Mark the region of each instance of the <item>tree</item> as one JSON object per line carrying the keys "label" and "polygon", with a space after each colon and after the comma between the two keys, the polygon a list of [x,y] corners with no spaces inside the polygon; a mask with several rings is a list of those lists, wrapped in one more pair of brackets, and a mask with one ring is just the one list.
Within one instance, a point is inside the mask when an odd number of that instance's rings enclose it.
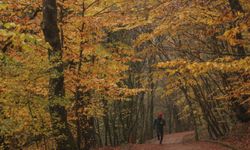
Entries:
{"label": "tree", "polygon": [[43,22],[42,27],[46,42],[50,43],[51,48],[49,48],[48,53],[49,60],[52,66],[50,78],[49,83],[49,102],[50,100],[49,109],[51,118],[53,133],[55,137],[56,142],[58,150],[75,150],[76,146],[74,142],[73,137],[69,128],[67,120],[67,112],[64,107],[60,104],[60,100],[64,98],[64,70],[62,60],[62,54],[63,54],[60,36],[59,33],[59,29],[57,23],[57,9],[56,0],[44,0],[43,3]]}
{"label": "tree", "polygon": [[213,139],[226,135],[237,120],[248,121],[249,117],[249,38],[249,15],[250,6],[247,0],[201,0],[197,1],[183,0],[145,0],[141,1],[127,0],[47,0],[39,1],[21,0],[15,1],[7,0],[0,3],[0,133],[1,148],[20,149],[28,147],[32,149],[43,147],[47,149],[90,149],[94,147],[109,146],[116,146],[126,143],[141,143],[153,137],[153,130],[152,125],[155,114],[160,111],[164,112],[168,124],[167,133],[196,130],[196,139],[203,138],[201,132],[207,131],[208,135]]}

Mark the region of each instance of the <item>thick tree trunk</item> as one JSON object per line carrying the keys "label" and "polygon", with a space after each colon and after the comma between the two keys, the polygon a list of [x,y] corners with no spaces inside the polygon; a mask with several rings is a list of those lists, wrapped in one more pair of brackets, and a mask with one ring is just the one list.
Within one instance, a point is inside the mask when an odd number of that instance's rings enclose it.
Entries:
{"label": "thick tree trunk", "polygon": [[56,0],[43,0],[43,22],[42,27],[46,42],[50,44],[51,48],[49,48],[48,52],[49,60],[52,66],[50,78],[49,83],[49,103],[50,101],[49,109],[51,117],[52,127],[56,142],[56,149],[61,150],[77,150],[74,142],[73,137],[68,126],[67,119],[67,112],[64,107],[60,105],[60,99],[64,98],[64,71],[62,61],[62,51],[60,38],[59,31],[57,23],[57,11]]}

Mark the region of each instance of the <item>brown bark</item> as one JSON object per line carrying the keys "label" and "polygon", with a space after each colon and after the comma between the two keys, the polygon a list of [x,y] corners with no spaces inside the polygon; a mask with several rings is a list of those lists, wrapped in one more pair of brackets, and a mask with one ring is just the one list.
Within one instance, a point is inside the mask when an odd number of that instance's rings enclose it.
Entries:
{"label": "brown bark", "polygon": [[50,101],[49,110],[51,119],[53,134],[55,138],[56,142],[56,150],[77,150],[74,142],[73,137],[68,126],[67,119],[67,112],[64,106],[60,105],[58,101],[59,100],[64,98],[64,70],[62,62],[62,55],[63,51],[62,50],[59,32],[57,21],[57,9],[56,0],[43,0],[43,20],[42,29],[45,37],[45,41],[49,43],[51,47],[48,51],[49,60],[52,66],[50,78],[49,83],[49,103]]}

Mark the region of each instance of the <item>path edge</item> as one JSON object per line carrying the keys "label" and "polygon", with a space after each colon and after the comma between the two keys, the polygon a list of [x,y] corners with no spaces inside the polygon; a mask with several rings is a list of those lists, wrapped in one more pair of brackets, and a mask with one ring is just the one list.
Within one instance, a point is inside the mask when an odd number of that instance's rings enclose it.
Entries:
{"label": "path edge", "polygon": [[232,150],[239,150],[239,149],[231,145],[221,142],[213,140],[200,140],[198,141],[205,142],[218,144],[225,147],[230,148]]}

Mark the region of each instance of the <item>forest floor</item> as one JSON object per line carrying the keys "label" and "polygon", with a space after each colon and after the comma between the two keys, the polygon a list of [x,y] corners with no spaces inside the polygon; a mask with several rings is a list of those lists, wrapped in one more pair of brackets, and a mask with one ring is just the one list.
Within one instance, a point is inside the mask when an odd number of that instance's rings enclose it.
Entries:
{"label": "forest floor", "polygon": [[124,147],[116,149],[117,150],[250,150],[250,123],[239,123],[232,129],[230,133],[223,138],[220,139],[215,141],[207,140],[202,140],[198,142],[194,141],[194,133],[193,131],[189,132],[185,132],[170,134],[165,135],[162,146],[160,145],[158,140],[156,138],[149,141],[144,144],[134,144],[128,145]]}
{"label": "forest floor", "polygon": [[130,145],[125,148],[126,147],[120,149],[122,150],[229,150],[229,148],[227,148],[218,144],[207,142],[201,142],[189,141],[190,137],[193,137],[194,133],[192,132],[182,132],[180,133],[168,134],[164,136],[163,144],[160,145],[158,140],[156,139],[151,140],[144,144],[138,144]]}
{"label": "forest floor", "polygon": [[238,149],[239,150],[250,150],[250,122],[248,123],[240,123],[238,124],[233,128],[231,133],[227,136],[219,140],[219,141],[224,143],[227,144],[232,145]]}
{"label": "forest floor", "polygon": [[[207,142],[196,142],[189,139],[193,139],[194,133],[194,132],[190,131],[192,132],[185,132],[170,134],[165,135],[164,137],[163,144],[160,145],[158,140],[157,139],[153,139],[144,144],[135,144],[127,145],[123,147],[119,148],[114,148],[113,150],[230,150],[230,148],[225,147],[220,144]],[[112,149],[106,148],[108,149],[103,149],[106,150],[110,150]]]}

